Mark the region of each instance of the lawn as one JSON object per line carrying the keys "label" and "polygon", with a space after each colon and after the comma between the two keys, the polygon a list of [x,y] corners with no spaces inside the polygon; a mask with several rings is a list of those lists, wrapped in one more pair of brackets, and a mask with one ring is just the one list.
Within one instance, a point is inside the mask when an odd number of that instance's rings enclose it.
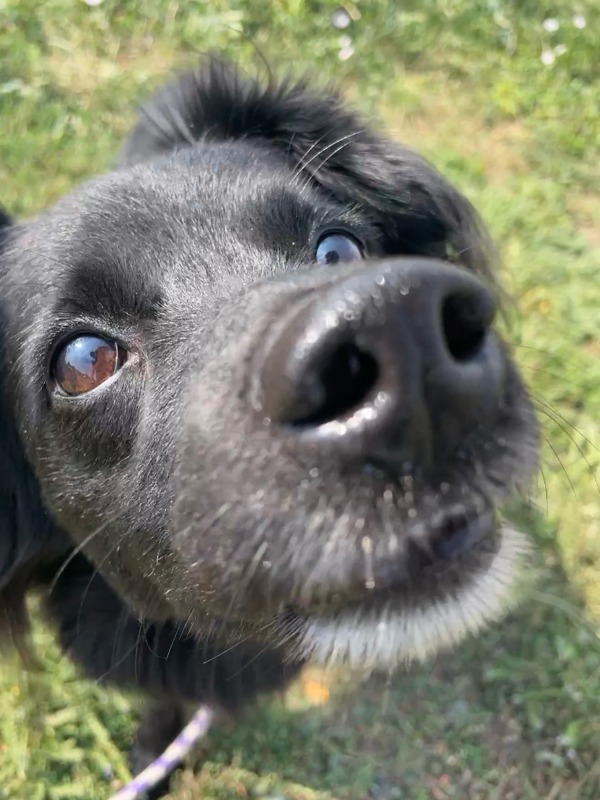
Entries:
{"label": "lawn", "polygon": [[[513,301],[505,325],[544,421],[545,445],[541,475],[528,500],[510,511],[536,541],[536,582],[521,609],[492,631],[431,663],[385,680],[359,681],[352,676],[310,672],[286,695],[213,732],[199,754],[198,764],[175,779],[171,800],[255,798],[286,800],[439,800],[596,799],[600,797],[600,545],[600,59],[600,10],[596,3],[538,0],[356,0],[345,4],[346,17],[326,0],[153,0],[88,0],[0,0],[0,202],[19,217],[36,213],[82,179],[109,166],[139,101],[176,69],[194,63],[201,54],[215,49],[235,57],[249,70],[263,70],[262,58],[281,71],[310,68],[323,80],[335,80],[354,102],[405,142],[419,148],[475,202],[498,242],[503,257],[504,281]],[[26,675],[9,656],[0,667],[0,800],[105,800],[128,776],[126,758],[137,714],[133,700],[84,681],[59,654],[49,633],[38,623],[34,639],[44,667]]]}

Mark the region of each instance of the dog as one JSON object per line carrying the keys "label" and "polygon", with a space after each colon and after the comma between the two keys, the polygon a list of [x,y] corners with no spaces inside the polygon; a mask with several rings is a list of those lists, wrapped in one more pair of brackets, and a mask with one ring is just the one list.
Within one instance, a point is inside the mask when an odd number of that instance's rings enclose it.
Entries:
{"label": "dog", "polygon": [[153,758],[181,726],[187,704],[205,702],[234,712],[261,692],[284,688],[305,662],[387,670],[457,643],[504,613],[514,595],[525,543],[499,517],[504,502],[530,482],[538,463],[538,423],[524,382],[494,324],[501,298],[493,246],[472,205],[423,158],[375,132],[332,92],[315,90],[311,81],[249,79],[227,63],[214,59],[165,87],[143,108],[112,172],[91,180],[32,221],[16,222],[3,212],[0,222],[0,607],[4,631],[21,643],[27,630],[26,596],[41,589],[44,612],[66,651],[91,678],[141,690],[157,703],[139,737],[140,766]]}

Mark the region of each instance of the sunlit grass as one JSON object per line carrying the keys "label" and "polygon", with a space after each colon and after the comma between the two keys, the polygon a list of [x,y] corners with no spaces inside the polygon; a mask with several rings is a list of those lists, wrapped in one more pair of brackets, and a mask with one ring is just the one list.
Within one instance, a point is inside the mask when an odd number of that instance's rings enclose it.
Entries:
{"label": "sunlit grass", "polygon": [[[505,283],[515,303],[509,333],[544,420],[546,443],[541,476],[528,509],[517,510],[519,522],[539,544],[540,586],[528,604],[501,626],[455,654],[387,682],[360,684],[314,676],[286,697],[211,737],[203,752],[204,769],[181,775],[176,800],[248,798],[411,800],[557,798],[591,800],[600,797],[600,649],[593,633],[600,619],[600,231],[600,63],[597,57],[600,15],[591,3],[444,0],[348,2],[345,28],[334,27],[337,2],[264,2],[106,0],[96,5],[66,0],[0,0],[0,201],[18,216],[32,215],[86,177],[109,167],[133,116],[135,104],[178,67],[195,62],[201,53],[218,48],[252,69],[262,69],[259,50],[275,68],[296,72],[309,67],[323,80],[336,81],[368,115],[379,118],[397,136],[422,151],[470,196],[491,228],[503,254]],[[25,677],[15,664],[3,663],[0,674],[0,800],[103,800],[127,775],[125,752],[133,735],[135,714],[128,699],[82,680],[57,649],[49,632],[38,625],[35,636],[45,669]]]}

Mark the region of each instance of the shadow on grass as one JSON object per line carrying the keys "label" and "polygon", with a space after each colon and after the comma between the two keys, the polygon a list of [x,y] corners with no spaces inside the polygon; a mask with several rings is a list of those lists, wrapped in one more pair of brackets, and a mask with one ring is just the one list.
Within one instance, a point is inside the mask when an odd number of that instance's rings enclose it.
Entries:
{"label": "shadow on grass", "polygon": [[[194,775],[190,770],[179,777],[173,799],[258,797],[303,800],[323,798],[388,800],[430,798],[574,798],[590,800],[600,795],[600,643],[586,623],[579,603],[550,554],[534,595],[501,625],[431,663],[388,677],[375,677],[362,681],[344,674],[311,673],[285,698],[248,713],[244,719],[213,732],[201,757],[202,766]],[[528,524],[542,540],[548,534],[543,519],[530,514]]]}

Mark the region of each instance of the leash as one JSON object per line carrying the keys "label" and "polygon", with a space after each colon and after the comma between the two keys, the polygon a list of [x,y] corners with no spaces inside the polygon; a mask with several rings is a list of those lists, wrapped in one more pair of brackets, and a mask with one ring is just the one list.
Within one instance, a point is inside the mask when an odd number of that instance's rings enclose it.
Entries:
{"label": "leash", "polygon": [[200,706],[189,722],[163,753],[129,783],[109,799],[112,800],[135,800],[150,790],[171,773],[175,768],[189,753],[199,740],[207,734],[214,717],[214,711],[207,706]]}

